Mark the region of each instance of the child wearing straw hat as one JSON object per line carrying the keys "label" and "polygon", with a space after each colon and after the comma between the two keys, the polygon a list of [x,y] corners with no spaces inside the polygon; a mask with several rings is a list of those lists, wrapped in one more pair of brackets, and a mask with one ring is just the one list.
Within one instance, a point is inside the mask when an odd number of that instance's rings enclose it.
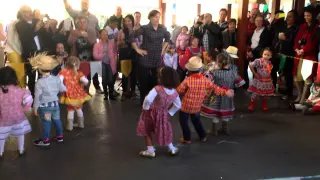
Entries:
{"label": "child wearing straw hat", "polygon": [[33,109],[36,116],[40,116],[42,123],[43,128],[42,137],[34,141],[35,146],[50,146],[50,137],[51,123],[53,122],[56,128],[56,142],[63,142],[63,135],[62,124],[60,118],[60,111],[58,93],[61,92],[65,92],[66,88],[63,84],[59,77],[51,75],[51,71],[55,68],[61,64],[60,60],[56,59],[51,56],[47,56],[46,53],[42,53],[35,56],[30,59],[30,63],[34,70],[39,70],[41,77],[37,82],[35,86],[35,93]]}
{"label": "child wearing straw hat", "polygon": [[180,110],[179,118],[181,127],[183,132],[183,138],[179,139],[182,143],[191,144],[191,134],[190,129],[188,124],[189,116],[190,116],[193,124],[202,142],[207,142],[207,136],[202,123],[200,120],[200,114],[201,106],[203,102],[206,98],[209,93],[213,92],[217,95],[233,97],[233,90],[221,88],[213,83],[202,74],[200,73],[203,67],[202,58],[195,56],[191,58],[185,66],[188,71],[189,76],[180,84],[177,90],[180,96],[183,96],[182,102],[182,106]]}

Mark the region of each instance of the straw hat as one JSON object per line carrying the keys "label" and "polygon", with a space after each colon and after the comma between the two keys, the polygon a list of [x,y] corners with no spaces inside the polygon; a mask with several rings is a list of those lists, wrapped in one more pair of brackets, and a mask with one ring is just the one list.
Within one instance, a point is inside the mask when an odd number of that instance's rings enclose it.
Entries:
{"label": "straw hat", "polygon": [[201,70],[203,66],[202,59],[200,57],[196,56],[192,57],[191,57],[188,62],[185,66],[185,68],[189,70],[190,71],[197,71]]}
{"label": "straw hat", "polygon": [[229,46],[226,50],[227,53],[233,58],[240,58],[237,56],[238,50],[239,49],[233,46]]}
{"label": "straw hat", "polygon": [[38,69],[43,70],[49,71],[55,68],[56,67],[61,64],[61,59],[58,58],[58,59],[53,58],[53,56],[48,56],[47,53],[41,53],[34,56],[35,57],[30,58],[30,63],[34,70]]}

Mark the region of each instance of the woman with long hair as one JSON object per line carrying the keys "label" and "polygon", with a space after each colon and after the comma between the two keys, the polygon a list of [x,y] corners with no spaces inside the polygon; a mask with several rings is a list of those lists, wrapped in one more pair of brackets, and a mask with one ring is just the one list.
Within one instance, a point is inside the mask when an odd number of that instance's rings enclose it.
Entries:
{"label": "woman with long hair", "polygon": [[[308,91],[317,72],[317,63],[310,63],[310,61],[313,62],[317,61],[317,52],[318,50],[316,34],[318,27],[317,23],[316,16],[312,8],[306,8],[304,14],[305,23],[301,25],[294,42],[294,48],[296,56],[295,61],[294,59],[293,74],[295,83],[298,92],[298,96],[294,103],[299,103],[295,105],[298,109],[299,104],[303,104],[306,99]],[[310,70],[310,72],[302,72],[302,69]],[[306,68],[302,68],[305,66]]]}
{"label": "woman with long hair", "polygon": [[131,79],[135,77],[136,76],[136,72],[134,71],[133,62],[132,62],[135,56],[135,53],[129,41],[129,37],[133,32],[134,22],[134,18],[132,15],[128,15],[123,19],[122,24],[122,28],[119,33],[118,36],[118,41],[117,41],[119,49],[119,58],[121,69],[122,75],[122,85],[123,91],[121,100],[123,101],[130,97],[134,94],[135,90],[135,83],[131,83]]}

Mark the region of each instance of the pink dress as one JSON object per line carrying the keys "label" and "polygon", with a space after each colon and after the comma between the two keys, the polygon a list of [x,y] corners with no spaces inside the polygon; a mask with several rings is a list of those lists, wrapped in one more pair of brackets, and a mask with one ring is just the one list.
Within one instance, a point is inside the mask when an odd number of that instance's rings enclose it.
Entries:
{"label": "pink dress", "polygon": [[166,146],[172,143],[172,139],[173,135],[168,110],[178,96],[178,92],[174,92],[171,96],[167,94],[162,86],[156,86],[155,89],[157,92],[157,96],[154,101],[151,105],[149,110],[143,110],[140,116],[140,119],[137,128],[137,135],[140,136],[150,136],[154,132],[155,136],[156,143],[162,146]]}
{"label": "pink dress", "polygon": [[25,110],[29,110],[31,108],[33,100],[30,91],[14,86],[8,86],[8,92],[4,93],[1,88],[0,91],[0,140],[4,140],[8,138],[8,136],[20,136],[25,134],[31,132],[31,127],[27,118],[24,113]]}

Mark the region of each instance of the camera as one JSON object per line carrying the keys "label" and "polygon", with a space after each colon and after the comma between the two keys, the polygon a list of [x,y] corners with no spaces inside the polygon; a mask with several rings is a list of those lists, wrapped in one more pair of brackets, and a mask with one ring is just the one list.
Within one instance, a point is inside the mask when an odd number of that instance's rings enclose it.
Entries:
{"label": "camera", "polygon": [[299,45],[303,46],[306,45],[306,38],[303,38],[298,41]]}

